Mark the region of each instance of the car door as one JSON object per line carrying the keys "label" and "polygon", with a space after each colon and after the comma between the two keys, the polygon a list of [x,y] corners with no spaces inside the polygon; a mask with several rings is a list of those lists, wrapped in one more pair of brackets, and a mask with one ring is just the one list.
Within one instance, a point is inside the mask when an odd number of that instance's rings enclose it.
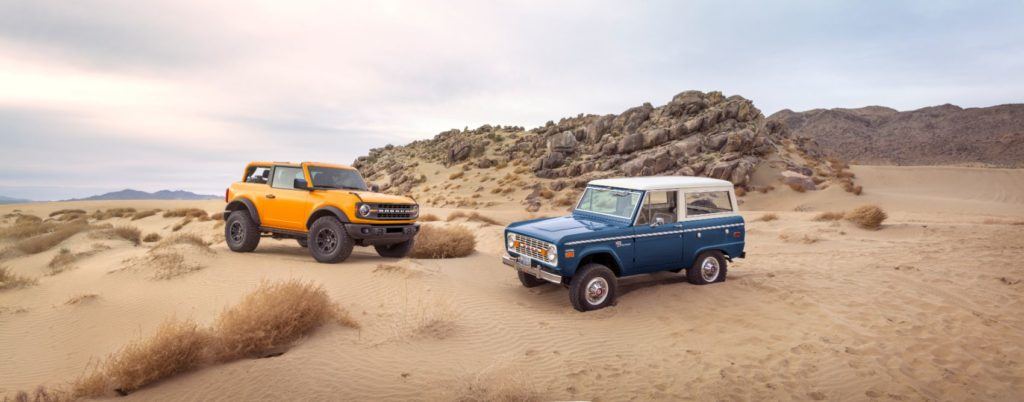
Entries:
{"label": "car door", "polygon": [[680,268],[683,254],[683,244],[682,229],[679,222],[678,199],[676,191],[647,191],[643,203],[634,224],[634,265],[638,273]]}
{"label": "car door", "polygon": [[294,188],[294,179],[304,179],[303,168],[293,166],[275,166],[271,175],[270,189],[264,196],[263,205],[265,206],[261,212],[261,218],[263,225],[275,228],[302,232],[306,231],[305,222],[311,208],[311,198],[308,190]]}

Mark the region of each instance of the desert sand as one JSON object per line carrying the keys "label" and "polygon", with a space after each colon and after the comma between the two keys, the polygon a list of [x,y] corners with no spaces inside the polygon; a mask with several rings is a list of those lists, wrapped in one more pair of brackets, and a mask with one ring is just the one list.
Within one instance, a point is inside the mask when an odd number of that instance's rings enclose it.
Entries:
{"label": "desert sand", "polygon": [[[784,187],[742,197],[748,227],[747,258],[732,263],[726,283],[693,287],[680,275],[668,273],[622,279],[622,295],[615,307],[584,314],[571,309],[565,289],[553,286],[521,288],[512,270],[500,263],[503,227],[477,222],[442,222],[456,208],[425,208],[443,219],[427,225],[463,224],[475,230],[478,250],[468,257],[442,260],[384,260],[370,249],[359,247],[348,261],[335,265],[318,264],[295,241],[264,239],[254,253],[236,254],[226,248],[218,221],[191,222],[180,230],[213,241],[212,251],[186,250],[189,263],[202,268],[171,279],[157,280],[142,263],[151,246],[81,232],[46,252],[0,261],[17,275],[38,278],[38,285],[0,291],[0,395],[67,383],[127,342],[149,334],[168,317],[191,318],[206,324],[262,281],[297,278],[318,283],[362,325],[358,330],[335,325],[323,326],[280,356],[212,365],[156,383],[120,399],[131,400],[435,400],[467,397],[534,396],[540,399],[639,400],[740,400],[765,399],[860,400],[1022,400],[1024,391],[1024,171],[1009,169],[853,166],[865,194],[856,197],[836,187],[801,194]],[[120,201],[53,203],[0,206],[0,215],[17,210],[42,217],[57,209],[162,208],[198,207],[213,213],[222,209],[223,202]],[[863,230],[845,221],[814,221],[819,212],[849,210],[863,204],[879,204],[890,216],[880,231]],[[494,205],[477,209],[505,223],[532,216],[503,196],[485,192],[476,201]],[[104,221],[169,236],[179,219],[156,215],[141,219],[115,218]],[[95,243],[110,247],[80,259],[66,272],[47,276],[47,264],[62,247],[74,252],[90,251]],[[96,295],[70,305],[67,300],[79,295]],[[553,207],[540,211],[540,216],[564,213]],[[761,221],[769,213],[779,219]]]}

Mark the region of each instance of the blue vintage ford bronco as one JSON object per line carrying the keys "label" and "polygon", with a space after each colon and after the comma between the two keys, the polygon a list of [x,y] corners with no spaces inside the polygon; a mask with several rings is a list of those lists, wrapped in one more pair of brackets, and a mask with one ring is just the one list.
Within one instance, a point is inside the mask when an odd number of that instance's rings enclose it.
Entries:
{"label": "blue vintage ford bronco", "polygon": [[523,286],[534,287],[550,282],[568,287],[570,302],[579,311],[596,310],[616,303],[618,277],[663,271],[679,272],[685,269],[688,282],[699,285],[725,281],[728,261],[744,257],[745,232],[732,184],[728,181],[699,177],[674,176],[597,179],[589,183],[570,216],[524,221],[511,224],[505,230],[507,254],[501,258],[504,264],[514,267]]}

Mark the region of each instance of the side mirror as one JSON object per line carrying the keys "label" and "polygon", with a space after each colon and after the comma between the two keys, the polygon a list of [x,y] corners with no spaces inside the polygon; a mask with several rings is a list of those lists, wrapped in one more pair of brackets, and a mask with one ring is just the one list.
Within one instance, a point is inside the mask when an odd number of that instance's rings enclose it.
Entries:
{"label": "side mirror", "polygon": [[660,217],[656,217],[655,220],[656,221],[649,226],[654,227],[656,227],[661,226],[665,224],[665,222],[664,218]]}
{"label": "side mirror", "polygon": [[373,192],[380,192],[380,188],[379,185],[375,184],[370,184],[369,189]]}
{"label": "side mirror", "polygon": [[293,188],[298,189],[309,189],[308,182],[304,179],[297,179],[299,178],[293,180]]}

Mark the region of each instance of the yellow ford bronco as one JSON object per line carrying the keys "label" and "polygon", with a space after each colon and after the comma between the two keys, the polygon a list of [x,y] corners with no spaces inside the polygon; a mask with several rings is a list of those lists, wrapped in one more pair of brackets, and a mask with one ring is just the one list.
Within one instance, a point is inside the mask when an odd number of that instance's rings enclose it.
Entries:
{"label": "yellow ford bronco", "polygon": [[419,226],[415,222],[419,212],[417,203],[410,197],[381,194],[375,185],[370,189],[356,169],[343,165],[308,162],[298,164],[283,162],[253,162],[247,165],[242,180],[231,184],[225,194],[225,238],[230,250],[237,252],[249,252],[254,250],[263,236],[296,239],[302,247],[307,247],[318,262],[333,263],[344,261],[351,253],[354,246],[373,246],[380,256],[394,258],[404,257],[412,248]]}

